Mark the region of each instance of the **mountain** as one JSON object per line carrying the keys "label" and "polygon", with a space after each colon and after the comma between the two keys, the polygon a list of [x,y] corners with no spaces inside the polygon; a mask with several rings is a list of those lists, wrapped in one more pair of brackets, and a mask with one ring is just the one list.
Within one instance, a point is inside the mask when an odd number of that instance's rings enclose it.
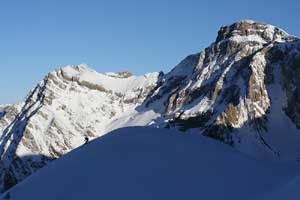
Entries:
{"label": "mountain", "polygon": [[221,28],[218,33],[216,41],[199,53],[188,56],[167,74],[157,72],[135,77],[128,72],[112,73],[98,73],[85,65],[63,67],[49,73],[27,96],[24,101],[16,105],[9,105],[2,109],[0,117],[0,191],[5,191],[39,169],[43,167],[53,160],[67,153],[83,144],[85,136],[94,139],[118,128],[132,126],[149,126],[160,128],[176,129],[181,131],[198,133],[215,139],[231,146],[242,153],[260,160],[291,160],[296,161],[300,155],[300,106],[299,102],[300,94],[300,39],[274,26],[248,20],[244,20]]}
{"label": "mountain", "polygon": [[[28,199],[35,200],[95,199],[110,199],[155,200],[166,199],[178,200],[187,199],[191,200],[202,199],[209,199],[213,200],[226,199],[236,200],[245,199],[260,199],[271,194],[292,183],[291,179],[298,176],[299,168],[295,163],[285,163],[258,161],[244,155],[228,146],[194,133],[185,134],[172,130],[160,129],[145,127],[132,127],[119,129],[75,150],[50,164],[12,189],[3,196],[7,199],[14,200]],[[299,190],[291,194],[285,194],[286,199],[297,199],[300,195]]]}
{"label": "mountain", "polygon": [[4,113],[0,120],[0,130],[2,130],[2,134],[0,139],[1,145],[0,153],[1,159],[0,171],[2,176],[0,179],[0,187],[2,191],[6,190],[18,182],[45,165],[50,161],[58,157],[83,144],[85,135],[92,139],[107,133],[106,126],[121,114],[132,110],[145,99],[147,95],[155,86],[159,73],[152,73],[137,77],[131,76],[128,72],[116,73],[100,74],[84,65],[78,66],[69,66],[61,68],[49,73],[29,94],[23,102],[17,105],[13,105],[4,109]]}
{"label": "mountain", "polygon": [[[193,129],[207,136],[214,138],[230,145],[250,155],[258,156],[263,159],[277,157],[284,159],[292,159],[299,156],[299,132],[299,92],[300,42],[299,38],[290,35],[277,27],[248,20],[223,27],[219,30],[216,41],[198,54],[189,56],[164,77],[164,81],[160,82],[156,91],[147,101],[147,105],[157,110],[161,109],[160,104],[165,105],[163,111],[168,117],[167,127],[175,127],[184,131]],[[152,102],[159,106],[152,106]]]}

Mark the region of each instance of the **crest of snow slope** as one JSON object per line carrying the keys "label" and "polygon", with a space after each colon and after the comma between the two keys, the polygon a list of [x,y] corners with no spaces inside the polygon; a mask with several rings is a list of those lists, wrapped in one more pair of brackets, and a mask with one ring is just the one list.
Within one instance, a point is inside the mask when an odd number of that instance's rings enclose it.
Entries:
{"label": "crest of snow slope", "polygon": [[[98,139],[85,146],[75,150],[50,164],[9,191],[5,196],[11,200],[31,199],[58,200],[70,199],[74,200],[91,199],[103,199],[160,200],[170,199],[175,200],[190,199],[209,199],[213,200],[226,199],[236,200],[245,199],[253,199],[264,195],[286,183],[299,171],[299,166],[286,163],[269,163],[257,161],[243,155],[228,146],[196,134],[184,134],[174,131],[144,127],[132,127],[117,130]],[[300,197],[298,193],[295,199]]]}
{"label": "crest of snow slope", "polygon": [[1,158],[0,173],[0,191],[7,189],[23,179],[38,169],[44,166],[47,162],[60,156],[81,145],[84,141],[84,137],[87,136],[92,139],[107,133],[106,127],[112,121],[124,113],[129,113],[134,111],[135,107],[141,103],[155,86],[159,73],[150,73],[142,76],[118,77],[98,73],[84,65],[70,66],[58,69],[48,74],[26,98],[25,102],[18,105],[14,105],[7,109],[6,114],[1,117],[0,122],[3,133],[0,138],[0,154]]}

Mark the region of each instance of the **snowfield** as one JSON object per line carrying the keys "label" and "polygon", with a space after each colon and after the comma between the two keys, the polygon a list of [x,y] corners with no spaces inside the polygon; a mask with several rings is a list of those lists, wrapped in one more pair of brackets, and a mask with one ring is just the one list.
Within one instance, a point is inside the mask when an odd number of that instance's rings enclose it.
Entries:
{"label": "snowfield", "polygon": [[208,199],[213,200],[228,199],[232,200],[251,199],[276,199],[278,193],[285,197],[280,199],[299,199],[300,191],[296,189],[299,181],[300,166],[293,162],[263,162],[246,156],[226,145],[197,134],[183,134],[173,130],[159,129],[147,127],[130,127],[116,130],[77,149],[53,162],[10,190],[1,199],[22,200],[26,199],[35,200],[63,200],[70,199],[74,200],[95,199],[117,200],[121,199],[140,200],[172,200],[191,200]]}

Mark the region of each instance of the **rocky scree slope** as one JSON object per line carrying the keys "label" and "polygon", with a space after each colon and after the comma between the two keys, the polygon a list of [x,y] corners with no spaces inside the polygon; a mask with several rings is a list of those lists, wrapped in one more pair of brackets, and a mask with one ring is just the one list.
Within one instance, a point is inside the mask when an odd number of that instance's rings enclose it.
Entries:
{"label": "rocky scree slope", "polygon": [[228,144],[241,151],[257,158],[280,159],[292,159],[296,160],[300,152],[300,106],[299,102],[300,88],[299,76],[300,70],[300,43],[299,39],[274,26],[247,20],[220,28],[215,42],[198,54],[190,55],[167,74],[153,73],[138,77],[133,76],[128,72],[100,74],[84,65],[64,67],[48,74],[26,98],[25,102],[2,109],[0,117],[0,149],[1,162],[0,169],[0,188],[3,192],[45,165],[53,159],[57,158],[82,144],[85,135],[94,138],[120,127],[143,125],[197,132]]}

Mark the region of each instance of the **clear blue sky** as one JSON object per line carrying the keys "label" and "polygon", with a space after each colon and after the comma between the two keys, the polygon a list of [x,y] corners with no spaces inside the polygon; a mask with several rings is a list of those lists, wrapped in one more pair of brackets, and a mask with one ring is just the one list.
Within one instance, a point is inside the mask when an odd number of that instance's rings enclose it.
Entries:
{"label": "clear blue sky", "polygon": [[174,0],[118,0],[43,0],[2,0],[0,4],[0,39],[0,103],[10,103],[22,100],[30,89],[48,72],[54,69],[58,66],[85,63],[100,72],[111,71],[129,70],[135,74],[141,74],[151,71],[168,71],[187,55],[198,52],[215,40],[217,32],[220,26],[233,23],[242,19],[251,19],[276,25],[295,35],[300,35],[299,21],[300,17],[300,0],[287,0],[283,1],[275,0],[218,0],[203,1],[184,0],[180,1]]}

